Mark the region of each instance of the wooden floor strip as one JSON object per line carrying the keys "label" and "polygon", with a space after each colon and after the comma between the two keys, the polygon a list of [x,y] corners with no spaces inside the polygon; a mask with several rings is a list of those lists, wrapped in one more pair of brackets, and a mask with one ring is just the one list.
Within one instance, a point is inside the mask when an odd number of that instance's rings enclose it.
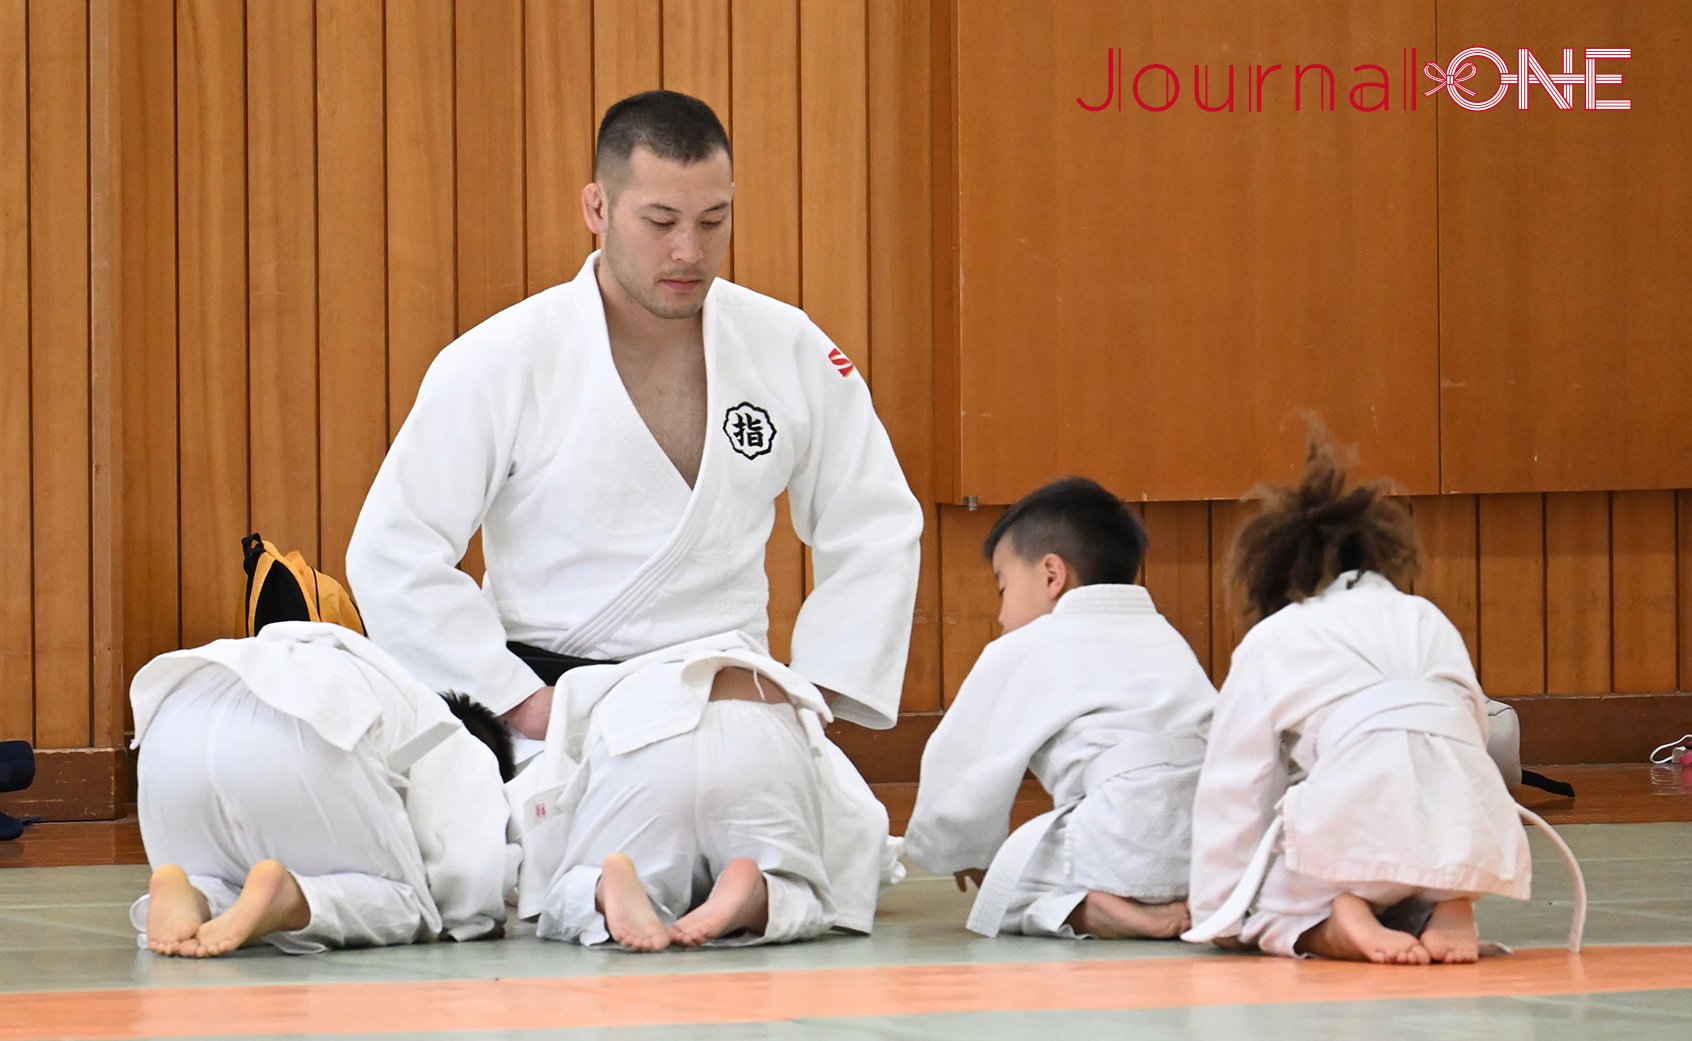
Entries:
{"label": "wooden floor strip", "polygon": [[10,994],[0,1024],[0,1041],[51,1036],[113,1039],[204,1036],[545,1029],[744,1022],[962,1012],[1064,1009],[1091,1010],[1618,992],[1684,988],[1692,977],[1692,946],[1595,947],[1576,957],[1558,949],[1531,950],[1469,966],[1387,967],[1243,956],[1071,962],[869,967],[842,969],[382,983],[205,987]]}

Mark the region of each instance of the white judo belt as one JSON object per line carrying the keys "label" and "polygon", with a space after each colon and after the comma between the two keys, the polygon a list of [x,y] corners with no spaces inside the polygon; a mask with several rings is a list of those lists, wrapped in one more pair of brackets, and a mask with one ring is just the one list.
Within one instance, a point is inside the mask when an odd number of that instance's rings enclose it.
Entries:
{"label": "white judo belt", "polygon": [[[1078,804],[1070,803],[1034,818],[1012,833],[999,848],[982,882],[967,923],[968,929],[991,938],[998,934],[1019,885],[1041,843],[1052,827]],[[1196,764],[1203,760],[1206,743],[1199,737],[1171,737],[1156,735],[1132,735],[1099,753],[1085,768],[1082,789],[1089,794],[1107,781],[1123,774],[1152,766]]]}
{"label": "white judo belt", "polygon": [[[1317,743],[1318,759],[1353,737],[1382,730],[1401,729],[1438,735],[1482,746],[1478,727],[1461,720],[1448,699],[1435,694],[1421,681],[1389,681],[1354,695],[1334,711],[1321,730]],[[1278,811],[1254,850],[1241,879],[1225,902],[1210,916],[1181,935],[1188,942],[1207,942],[1222,936],[1245,917],[1264,880],[1285,825]],[[1521,819],[1541,829],[1556,846],[1571,875],[1575,901],[1568,945],[1570,952],[1580,951],[1586,915],[1587,897],[1583,873],[1570,847],[1544,819],[1518,804],[1516,808]]]}

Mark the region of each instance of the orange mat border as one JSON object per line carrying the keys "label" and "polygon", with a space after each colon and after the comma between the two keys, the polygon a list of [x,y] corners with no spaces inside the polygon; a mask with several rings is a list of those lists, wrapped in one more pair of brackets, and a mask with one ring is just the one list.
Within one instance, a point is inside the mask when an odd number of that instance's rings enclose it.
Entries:
{"label": "orange mat border", "polygon": [[1468,966],[1390,967],[1247,956],[1028,963],[875,966],[862,968],[380,983],[287,984],[18,993],[3,995],[0,1041],[55,1035],[95,1039],[224,1035],[325,1034],[541,1029],[772,1021],[979,1011],[1092,1010],[1617,992],[1680,988],[1692,985],[1692,946],[1596,947],[1574,957],[1559,949],[1530,950]]}

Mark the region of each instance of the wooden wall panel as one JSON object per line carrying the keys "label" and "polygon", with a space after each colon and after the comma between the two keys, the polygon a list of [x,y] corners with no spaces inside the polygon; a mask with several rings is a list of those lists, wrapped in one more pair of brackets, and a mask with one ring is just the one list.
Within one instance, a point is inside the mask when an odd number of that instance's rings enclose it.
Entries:
{"label": "wooden wall panel", "polygon": [[1472,661],[1478,659],[1480,618],[1479,603],[1478,509],[1475,496],[1428,496],[1415,498],[1411,503],[1422,550],[1422,572],[1413,585],[1415,593],[1432,601],[1453,623],[1462,635]]}
{"label": "wooden wall panel", "polygon": [[711,107],[726,128],[732,126],[731,81],[731,25],[729,0],[664,0],[661,11],[662,63],[662,88],[691,95],[702,100]]}
{"label": "wooden wall panel", "polygon": [[1537,694],[1545,692],[1545,570],[1544,499],[1538,494],[1482,496],[1478,503],[1480,678],[1484,689],[1492,696]]}
{"label": "wooden wall panel", "polygon": [[1149,541],[1143,581],[1159,610],[1189,642],[1202,667],[1210,669],[1213,649],[1211,642],[1212,608],[1210,503],[1200,502],[1145,503],[1143,518]]}
{"label": "wooden wall panel", "polygon": [[950,705],[984,647],[1001,633],[998,621],[1000,601],[992,568],[982,555],[981,548],[986,536],[1004,509],[990,507],[972,511],[960,507],[944,506],[938,507],[942,628],[942,653],[941,676],[943,705]]}
{"label": "wooden wall panel", "polygon": [[[1561,49],[1592,47],[1632,46],[1634,59],[1598,62],[1602,72],[1621,72],[1623,85],[1599,87],[1601,96],[1637,99],[1630,111],[1586,111],[1584,86],[1573,87],[1574,110],[1558,110],[1542,87],[1532,86],[1527,111],[1518,111],[1513,93],[1492,111],[1469,113],[1445,102],[1439,123],[1440,274],[1442,470],[1444,490],[1493,492],[1685,487],[1692,482],[1692,440],[1686,436],[1687,400],[1692,397],[1692,366],[1686,365],[1686,330],[1692,326],[1692,294],[1673,290],[1692,277],[1692,196],[1683,188],[1692,174],[1692,79],[1654,42],[1685,39],[1692,30],[1692,8],[1678,0],[1525,4],[1501,0],[1438,0],[1439,55],[1474,46],[1529,48],[1546,68],[1560,70]],[[1486,97],[1499,85],[1491,62],[1482,61],[1470,86]]]}
{"label": "wooden wall panel", "polygon": [[612,103],[638,92],[659,88],[662,80],[662,41],[661,0],[595,0],[593,14],[594,70],[594,110],[597,120]]}
{"label": "wooden wall panel", "polygon": [[[733,78],[731,139],[735,147],[736,196],[733,236],[736,282],[794,305],[800,303],[799,95],[798,15],[795,0],[736,0],[732,7],[731,61],[738,74]],[[804,551],[792,528],[785,495],[778,506],[776,525],[767,549],[766,567],[770,584],[771,651],[779,658],[787,656],[792,627],[806,588]]]}
{"label": "wooden wall panel", "polygon": [[455,259],[457,246],[455,210],[454,9],[452,0],[387,0],[385,29],[387,118],[388,418],[391,436],[404,421],[430,360],[457,335]]}
{"label": "wooden wall panel", "polygon": [[591,180],[595,137],[599,114],[594,108],[593,0],[527,0],[524,28],[526,257],[527,291],[531,294],[574,278],[594,244],[581,215],[581,190]]}
{"label": "wooden wall panel", "polygon": [[14,130],[0,135],[0,477],[9,491],[0,498],[0,529],[14,534],[14,551],[0,555],[0,678],[0,732],[14,738],[34,739],[34,581],[30,353],[30,180],[29,143],[28,10],[26,0],[0,0],[0,125]]}
{"label": "wooden wall panel", "polygon": [[876,359],[874,398],[909,483],[925,507],[922,562],[903,703],[906,712],[938,711],[941,706],[941,623],[938,516],[933,504],[933,356],[931,348],[932,288],[929,263],[932,185],[929,167],[929,5],[904,0],[870,0],[866,32],[868,333],[870,349]]}
{"label": "wooden wall panel", "polygon": [[1624,491],[1611,494],[1611,543],[1609,548],[1613,661],[1612,678],[1606,692],[1655,694],[1676,691],[1677,673],[1676,556],[1676,503],[1673,491]]}
{"label": "wooden wall panel", "polygon": [[1219,687],[1225,679],[1231,660],[1232,651],[1247,631],[1240,594],[1232,588],[1228,563],[1233,540],[1240,527],[1251,514],[1253,508],[1246,504],[1231,500],[1211,502],[1210,508],[1211,596],[1211,641],[1210,672],[1213,680]]}
{"label": "wooden wall panel", "polygon": [[810,316],[873,384],[868,329],[868,170],[866,16],[863,0],[801,0],[799,15],[801,160],[801,303]]}
{"label": "wooden wall panel", "polygon": [[117,236],[112,258],[114,349],[120,358],[121,402],[118,423],[122,484],[121,565],[123,601],[120,620],[124,677],[130,676],[154,655],[180,647],[176,264],[177,223],[174,0],[107,3],[111,34],[109,60],[112,71],[107,132],[113,136]]}
{"label": "wooden wall panel", "polygon": [[523,0],[480,0],[472,4],[458,3],[456,10],[456,184],[458,329],[460,334],[525,296],[524,135]]}
{"label": "wooden wall panel", "polygon": [[239,538],[251,530],[247,486],[249,435],[247,355],[246,35],[243,9],[217,0],[177,0],[177,24],[179,440],[181,637],[186,647],[235,634],[242,601]]}
{"label": "wooden wall panel", "polygon": [[34,678],[39,697],[35,707],[35,742],[43,748],[81,747],[91,742],[91,563],[89,306],[88,53],[86,6],[32,0],[28,11],[29,83],[29,251],[31,440],[33,461]]}
{"label": "wooden wall panel", "polygon": [[317,299],[316,182],[315,8],[311,0],[255,0],[247,6],[247,116],[248,379],[250,507],[253,527],[286,552],[298,548],[308,560],[319,561]]}
{"label": "wooden wall panel", "polygon": [[[1356,6],[1337,0],[1281,0],[1253,5],[1250,19],[1234,3],[1125,4],[1104,0],[1068,3],[1058,18],[1048,5],[1005,0],[958,3],[958,138],[961,494],[1001,503],[1062,472],[1085,472],[1128,499],[1190,499],[1237,496],[1258,480],[1292,472],[1305,434],[1299,411],[1314,408],[1341,440],[1359,442],[1366,465],[1417,492],[1438,491],[1434,122],[1420,114],[1353,111],[1345,100],[1332,112],[1293,111],[1288,78],[1269,90],[1260,112],[1203,113],[1186,93],[1170,111],[1085,111],[1075,100],[1104,97],[1106,48],[1117,49],[1128,76],[1150,62],[1184,70],[1236,59],[1325,61],[1349,84],[1363,77],[1343,72],[1366,55],[1397,60],[1402,48],[1432,46],[1432,4]],[[1097,427],[1132,400],[1135,441],[1159,450],[1128,453]]]}
{"label": "wooden wall panel", "polygon": [[1545,605],[1547,693],[1558,694],[1600,694],[1610,691],[1611,657],[1609,545],[1610,537],[1609,494],[1604,492],[1552,493],[1545,496]]}
{"label": "wooden wall panel", "polygon": [[316,28],[318,234],[318,403],[320,507],[319,570],[345,580],[345,551],[364,498],[386,450],[388,434],[387,384],[387,228],[385,151],[369,146],[384,137],[385,62],[382,0],[318,0]]}

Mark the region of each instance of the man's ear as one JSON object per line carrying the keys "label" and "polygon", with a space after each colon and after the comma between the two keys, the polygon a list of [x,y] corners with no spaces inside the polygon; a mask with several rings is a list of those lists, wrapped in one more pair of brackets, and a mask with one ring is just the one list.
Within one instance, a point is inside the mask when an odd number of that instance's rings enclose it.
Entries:
{"label": "man's ear", "polygon": [[582,191],[582,204],[584,221],[589,231],[596,236],[603,236],[608,222],[609,200],[601,184],[597,180],[587,184]]}

